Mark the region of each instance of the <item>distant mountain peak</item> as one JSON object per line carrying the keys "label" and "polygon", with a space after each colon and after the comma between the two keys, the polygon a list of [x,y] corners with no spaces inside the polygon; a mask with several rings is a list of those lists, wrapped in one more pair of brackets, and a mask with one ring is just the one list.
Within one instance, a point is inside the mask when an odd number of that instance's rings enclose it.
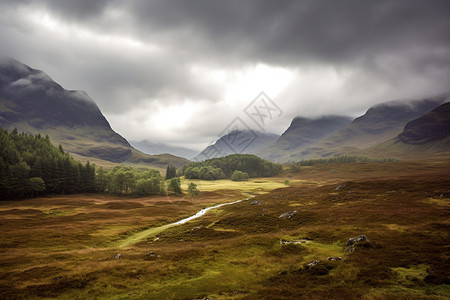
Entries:
{"label": "distant mountain peak", "polygon": [[409,121],[405,126],[402,132],[397,136],[393,138],[368,149],[369,155],[376,156],[384,155],[385,156],[403,158],[428,158],[437,155],[450,152],[450,102],[446,102],[415,119]]}
{"label": "distant mountain peak", "polygon": [[199,161],[209,159],[209,158],[220,157],[236,153],[241,154],[253,154],[257,152],[262,148],[274,142],[279,136],[275,134],[251,129],[235,129],[220,137],[214,144],[210,145],[206,148],[198,155],[193,159]]}
{"label": "distant mountain peak", "polygon": [[413,145],[418,145],[425,144],[441,140],[450,137],[450,102],[446,102],[428,113],[407,123],[402,133],[400,133],[397,139],[403,143]]}
{"label": "distant mountain peak", "polygon": [[160,142],[156,143],[145,140],[139,141],[130,141],[131,145],[144,153],[152,155],[165,154],[170,154],[188,159],[194,158],[198,153],[198,151],[184,147],[171,146]]}
{"label": "distant mountain peak", "polygon": [[346,126],[351,122],[351,118],[345,116],[331,115],[324,115],[326,116],[312,117],[308,117],[298,116],[293,119],[290,125],[284,133],[272,144],[262,149],[258,154],[265,158],[275,161],[287,161],[292,153],[298,151],[298,149],[308,146]]}

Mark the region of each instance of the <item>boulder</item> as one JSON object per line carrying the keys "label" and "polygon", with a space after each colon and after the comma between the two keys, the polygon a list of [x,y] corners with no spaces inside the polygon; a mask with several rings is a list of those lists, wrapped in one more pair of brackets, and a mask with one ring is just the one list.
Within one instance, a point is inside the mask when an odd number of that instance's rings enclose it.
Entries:
{"label": "boulder", "polygon": [[365,235],[359,235],[361,236],[351,238],[349,239],[348,240],[346,244],[347,247],[352,246],[357,243],[359,242],[368,241],[368,240]]}
{"label": "boulder", "polygon": [[307,264],[307,266],[314,266],[318,264],[320,262],[317,260],[315,260]]}
{"label": "boulder", "polygon": [[369,241],[365,235],[359,235],[361,236],[351,238],[347,241],[346,245],[347,247],[347,251],[351,252],[355,251],[356,248],[370,248],[374,246],[376,244],[373,244]]}
{"label": "boulder", "polygon": [[117,254],[116,254],[114,258],[117,259],[119,259],[123,256],[119,253]]}
{"label": "boulder", "polygon": [[345,183],[341,184],[335,188],[335,191],[337,191],[341,189],[342,188],[346,187],[346,185],[348,184]]}
{"label": "boulder", "polygon": [[287,240],[281,239],[280,242],[280,244],[284,245],[291,244],[298,244],[309,243],[309,241],[304,239],[298,240]]}
{"label": "boulder", "polygon": [[257,200],[252,200],[254,201],[250,202],[250,205],[259,205],[263,203]]}
{"label": "boulder", "polygon": [[295,210],[291,212],[287,212],[280,215],[279,218],[281,219],[286,218],[284,219],[289,219],[294,216],[297,212],[296,210]]}
{"label": "boulder", "polygon": [[342,260],[342,257],[338,257],[330,256],[332,257],[328,257],[327,260],[330,261],[338,261]]}

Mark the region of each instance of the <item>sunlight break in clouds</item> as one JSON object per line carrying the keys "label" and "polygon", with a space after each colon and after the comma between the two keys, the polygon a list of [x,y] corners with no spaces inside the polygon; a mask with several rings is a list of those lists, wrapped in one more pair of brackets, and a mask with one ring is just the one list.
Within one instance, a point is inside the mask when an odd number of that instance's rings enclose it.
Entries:
{"label": "sunlight break in clouds", "polygon": [[245,67],[241,69],[217,69],[206,67],[199,65],[191,68],[194,76],[200,76],[212,81],[223,88],[222,101],[225,101],[228,105],[242,107],[242,109],[258,95],[262,90],[272,97],[276,97],[291,83],[294,78],[294,72],[288,68],[271,66],[260,63],[259,64]]}
{"label": "sunlight break in clouds", "polygon": [[[111,115],[111,120],[116,130],[120,133],[127,133],[131,140],[154,139],[173,145],[189,136],[189,128],[196,128],[193,124],[201,122],[201,126],[210,127],[212,136],[216,137],[235,117],[243,115],[243,110],[263,89],[270,97],[279,95],[294,78],[294,73],[284,68],[276,68],[260,64],[254,67],[250,67],[243,70],[219,70],[201,66],[196,66],[191,68],[192,75],[205,82],[209,81],[223,88],[223,93],[217,95],[218,101],[203,101],[185,100],[175,105],[165,104],[163,100],[147,100],[145,107],[130,111],[126,116]],[[179,145],[188,145],[199,150],[207,146],[211,142],[211,138],[203,138],[198,136],[179,144]],[[194,134],[199,131],[194,130]],[[249,126],[253,124],[248,122]]]}

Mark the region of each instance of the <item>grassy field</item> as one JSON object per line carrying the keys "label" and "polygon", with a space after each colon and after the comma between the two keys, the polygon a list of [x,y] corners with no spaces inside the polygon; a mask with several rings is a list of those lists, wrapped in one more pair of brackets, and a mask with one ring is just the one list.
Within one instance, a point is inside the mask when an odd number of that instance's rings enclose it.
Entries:
{"label": "grassy field", "polygon": [[[287,187],[284,181],[289,179],[283,178],[251,178],[247,181],[216,180],[212,181],[202,180],[193,179],[187,180],[182,180],[182,189],[187,190],[188,184],[192,182],[196,184],[198,189],[202,191],[232,190],[241,192],[242,193],[253,194],[253,195],[266,193],[277,188]],[[294,179],[289,181],[288,185],[298,184],[304,181],[300,179]]]}
{"label": "grassy field", "polygon": [[[448,168],[450,161],[446,159],[411,163],[403,162],[379,164],[334,164],[305,167],[298,173],[285,172],[276,178],[252,179],[246,182],[183,180],[183,189],[190,182],[195,182],[202,193],[197,198],[179,197],[118,198],[102,195],[57,196],[19,201],[0,202],[0,299],[45,298],[68,299],[250,299],[448,299],[450,295],[450,229],[450,172]],[[194,214],[202,208],[246,198],[249,194],[256,195],[250,200],[212,210],[203,216],[188,223],[168,228],[162,226]],[[347,239],[365,234],[368,240],[346,247]],[[149,230],[154,232],[146,238],[140,238],[140,234]],[[279,217],[285,213],[293,213],[288,217]],[[289,187],[283,183],[289,179]]]}

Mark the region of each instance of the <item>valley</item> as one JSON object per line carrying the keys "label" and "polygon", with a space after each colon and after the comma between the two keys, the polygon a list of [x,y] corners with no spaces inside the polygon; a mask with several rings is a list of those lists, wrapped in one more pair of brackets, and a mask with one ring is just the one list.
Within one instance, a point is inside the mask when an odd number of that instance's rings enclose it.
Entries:
{"label": "valley", "polygon": [[[195,182],[201,193],[197,196],[118,197],[92,194],[50,196],[25,200],[0,202],[1,229],[0,252],[0,295],[1,299],[32,298],[78,299],[83,298],[112,299],[302,299],[445,299],[450,297],[448,248],[449,242],[449,157],[443,156],[428,160],[375,163],[333,163],[308,166],[295,173],[286,168],[276,177],[252,178],[248,181],[236,182],[228,180],[182,180],[182,189],[186,191],[188,183]],[[172,223],[193,215],[204,208],[247,198],[249,194],[254,195],[250,200],[218,207],[186,223],[164,229],[134,243],[122,244],[145,231]],[[365,235],[367,240],[347,246],[349,238]]]}

